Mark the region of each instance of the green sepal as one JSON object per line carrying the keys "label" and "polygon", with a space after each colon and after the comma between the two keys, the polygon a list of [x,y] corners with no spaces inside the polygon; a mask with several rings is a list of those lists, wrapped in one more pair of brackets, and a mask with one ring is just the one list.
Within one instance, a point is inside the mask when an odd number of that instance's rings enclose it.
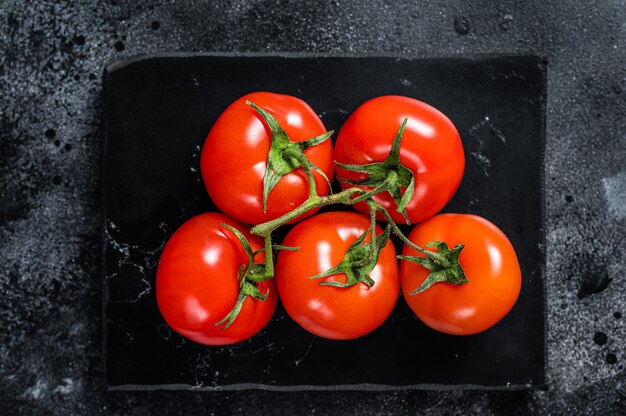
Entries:
{"label": "green sepal", "polygon": [[252,249],[248,241],[244,235],[240,231],[233,227],[224,223],[219,224],[225,228],[232,232],[239,240],[249,260],[249,267],[254,263],[254,256],[255,254]]}
{"label": "green sepal", "polygon": [[270,193],[280,180],[280,179],[294,170],[299,168],[310,169],[318,173],[328,182],[330,187],[330,182],[326,175],[316,166],[309,162],[303,152],[310,147],[316,146],[328,140],[334,131],[330,131],[316,137],[300,142],[292,142],[288,135],[273,116],[269,112],[249,101],[245,102],[255,109],[264,120],[268,126],[272,135],[263,182],[263,207],[264,213],[267,209],[267,201]]}
{"label": "green sepal", "polygon": [[247,281],[244,281],[234,307],[224,318],[215,324],[215,326],[220,326],[226,324],[220,329],[224,330],[231,326],[240,312],[246,299],[250,297],[258,300],[265,301],[269,294],[269,287],[265,294],[261,293],[256,285]]}
{"label": "green sepal", "polygon": [[378,162],[361,165],[346,164],[335,162],[338,167],[348,171],[366,174],[368,176],[359,180],[354,180],[338,177],[340,181],[351,185],[372,187],[373,189],[355,200],[355,202],[360,202],[369,198],[378,193],[386,191],[390,194],[397,206],[396,210],[405,217],[407,224],[410,222],[406,213],[406,207],[414,195],[415,179],[412,171],[403,165],[400,161],[399,153],[402,136],[408,119],[404,119],[395,137],[389,154],[384,162]]}
{"label": "green sepal", "polygon": [[[262,301],[266,300],[269,293],[269,289],[264,295],[258,288],[257,283],[273,278],[273,274],[268,272],[266,264],[258,264],[254,262],[255,255],[267,249],[263,248],[255,251],[253,251],[251,246],[246,237],[237,229],[227,224],[222,223],[221,226],[232,232],[238,239],[242,247],[248,258],[247,264],[242,265],[238,273],[239,293],[234,306],[228,314],[221,320],[214,325],[217,326],[224,326],[220,329],[226,329],[231,326],[237,317],[241,310],[245,301],[249,297]],[[298,248],[271,245],[272,253],[268,255],[273,255],[273,249],[282,249],[293,250]]]}
{"label": "green sepal", "polygon": [[371,233],[370,229],[366,230],[348,249],[343,259],[340,264],[330,269],[316,275],[310,277],[310,279],[316,279],[337,274],[346,274],[346,282],[328,281],[318,283],[323,286],[330,286],[344,288],[353,286],[360,282],[370,287],[374,286],[374,281],[370,276],[371,271],[375,268],[378,261],[381,250],[386,246],[390,235],[391,227],[387,226],[383,233],[377,236],[369,242],[365,244],[362,244],[367,235]]}
{"label": "green sepal", "polygon": [[460,244],[450,249],[445,242],[433,241],[424,245],[430,248],[437,247],[437,253],[426,254],[428,257],[414,256],[406,256],[400,255],[396,257],[401,260],[410,261],[428,269],[431,272],[418,288],[410,292],[411,296],[422,292],[426,290],[436,283],[443,282],[459,285],[469,282],[460,264],[459,259],[460,253],[464,246]]}
{"label": "green sepal", "polygon": [[299,142],[294,142],[295,146],[301,150],[302,152],[308,148],[321,144],[327,140],[333,135],[333,131],[331,130],[316,137]]}
{"label": "green sepal", "polygon": [[[283,157],[291,158],[299,162],[301,167],[305,170],[305,173],[310,174],[314,171],[318,173],[325,180],[330,189],[331,183],[329,179],[324,172],[308,160],[308,159],[302,152],[292,149],[288,149],[283,152]],[[299,144],[298,142],[293,144]],[[332,131],[328,133],[332,133]],[[315,184],[315,182],[312,183]]]}
{"label": "green sepal", "polygon": [[442,244],[442,242],[440,241],[432,241],[425,244],[425,247],[429,248],[436,247]]}

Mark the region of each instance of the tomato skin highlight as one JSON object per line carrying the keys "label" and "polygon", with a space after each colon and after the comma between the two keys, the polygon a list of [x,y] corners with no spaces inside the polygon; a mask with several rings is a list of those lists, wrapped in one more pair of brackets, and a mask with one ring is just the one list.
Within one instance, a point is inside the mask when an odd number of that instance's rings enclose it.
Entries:
{"label": "tomato skin highlight", "polygon": [[[340,288],[320,285],[320,281],[336,281],[345,282],[345,273],[312,280],[309,277],[330,269],[341,262],[347,250],[370,226],[370,219],[354,212],[328,212],[310,218],[298,224],[289,232],[282,244],[293,247],[300,247],[299,251],[281,251],[278,256],[276,271],[277,284],[282,303],[290,317],[306,330],[321,337],[338,340],[354,339],[370,332],[382,324],[392,311],[399,296],[399,282],[395,248],[390,240],[383,249],[376,266],[369,275],[375,282],[371,288],[362,283],[346,288]],[[377,226],[377,234],[383,233],[381,228]],[[371,235],[364,240],[370,241]]]}
{"label": "tomato skin highlight", "polygon": [[[427,269],[413,262],[402,260],[400,267],[400,276],[403,295],[408,304],[421,321],[433,329],[452,335],[470,335],[484,331],[496,324],[511,310],[519,295],[521,288],[521,272],[516,254],[512,245],[504,233],[492,223],[479,216],[467,214],[440,214],[416,226],[408,237],[415,244],[423,247],[430,241],[444,241],[451,247],[460,244],[465,244],[458,260],[464,270],[469,282],[458,286],[448,283],[437,283],[423,292],[413,295],[408,294],[419,287],[429,273]],[[409,256],[424,256],[405,244],[402,254]]]}
{"label": "tomato skin highlight", "polygon": [[[263,181],[271,139],[270,130],[259,114],[253,108],[246,104],[247,99],[271,113],[289,136],[292,141],[299,142],[318,136],[326,132],[324,125],[317,115],[304,101],[292,96],[263,92],[256,92],[241,97],[231,104],[219,117],[208,134],[201,153],[200,166],[203,180],[210,197],[220,210],[231,217],[248,224],[258,224],[272,220],[292,210],[302,204],[308,198],[309,190],[307,178],[303,169],[297,169],[283,177],[269,194],[267,206],[267,212],[263,212]],[[334,174],[333,151],[330,140],[303,151],[305,156],[331,180]],[[319,173],[314,172],[318,195],[327,195],[330,187]],[[317,210],[312,210],[295,220],[300,220],[313,214]]]}
{"label": "tomato skin highlight", "polygon": [[[269,290],[268,297],[264,302],[250,297],[245,300],[241,311],[231,326],[224,330],[214,325],[227,315],[235,305],[239,292],[238,273],[242,265],[247,264],[248,259],[237,237],[230,231],[220,225],[224,223],[234,227],[245,235],[254,251],[263,247],[263,241],[258,237],[250,235],[248,227],[222,214],[216,213],[205,213],[191,218],[180,227],[167,242],[161,256],[157,271],[156,286],[157,303],[162,314],[169,326],[177,332],[197,343],[216,346],[236,343],[251,337],[261,330],[270,320],[275,310],[278,298],[274,279],[257,283],[262,294]],[[265,256],[261,253],[255,257],[255,263],[263,263]]]}
{"label": "tomato skin highlight", "polygon": [[[339,132],[335,146],[335,160],[340,163],[361,165],[376,162],[383,162],[389,154],[394,138],[403,120],[408,119],[400,147],[400,160],[403,165],[412,171],[415,179],[415,192],[406,208],[407,215],[412,223],[420,222],[433,216],[451,199],[462,179],[465,163],[464,153],[459,134],[452,122],[440,111],[427,104],[412,98],[400,96],[382,96],[367,101],[352,113]],[[404,223],[405,219],[396,210],[397,206],[387,191],[376,195],[373,199],[388,210],[395,222]],[[367,175],[347,171],[338,167],[336,176],[352,180],[364,179]],[[354,206],[359,212],[368,213],[368,208],[365,203],[359,203]],[[353,186],[340,182],[343,189]],[[378,218],[381,222],[384,218],[379,214]],[[372,188],[362,187],[368,191]]]}

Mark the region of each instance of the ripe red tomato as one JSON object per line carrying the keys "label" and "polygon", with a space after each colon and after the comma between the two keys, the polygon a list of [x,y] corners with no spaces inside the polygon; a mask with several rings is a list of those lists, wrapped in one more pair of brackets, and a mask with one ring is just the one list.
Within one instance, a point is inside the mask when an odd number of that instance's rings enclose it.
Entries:
{"label": "ripe red tomato", "polygon": [[[430,273],[427,269],[415,263],[405,260],[401,261],[400,271],[402,290],[406,301],[417,316],[427,325],[435,330],[454,335],[468,335],[484,331],[499,322],[511,309],[517,300],[521,286],[521,273],[516,254],[512,245],[504,233],[492,223],[482,217],[466,214],[440,214],[416,226],[408,238],[417,245],[424,247],[429,241],[443,241],[450,247],[460,244],[464,245],[459,257],[459,261],[469,282],[458,286],[448,283],[436,283],[428,289],[415,295],[409,295],[410,291],[416,290]],[[403,250],[403,255],[424,257],[406,244]]]}
{"label": "ripe red tomato", "polygon": [[[308,182],[304,170],[299,168],[284,176],[270,193],[267,202],[267,211],[263,212],[263,182],[271,140],[271,134],[268,126],[256,110],[245,103],[248,100],[269,112],[278,122],[293,142],[300,142],[320,135],[326,132],[324,125],[314,111],[303,101],[292,96],[263,92],[255,92],[242,97],[234,102],[220,115],[207,136],[201,154],[200,167],[206,188],[211,198],[220,210],[236,219],[249,224],[259,224],[276,218],[292,210],[303,203],[308,198],[309,192]],[[332,144],[328,141],[304,150],[303,154],[331,180],[334,172]],[[329,187],[325,179],[318,173],[314,172],[318,195],[328,195]],[[310,211],[298,219],[312,215],[315,211]]]}
{"label": "ripe red tomato", "polygon": [[[183,224],[168,241],[162,253],[157,271],[156,290],[158,306],[168,325],[177,332],[198,343],[209,345],[226,345],[242,341],[256,334],[270,321],[277,304],[277,293],[274,279],[257,283],[260,291],[265,294],[269,290],[267,299],[263,301],[248,297],[244,302],[241,311],[231,326],[226,329],[214,325],[222,319],[233,309],[239,294],[238,272],[242,266],[248,264],[248,258],[234,233],[220,224],[226,224],[235,228],[245,235],[254,251],[264,246],[261,239],[250,235],[248,227],[222,214],[216,213],[206,213],[194,217]],[[262,252],[255,257],[255,263],[261,263],[265,260]]]}
{"label": "ripe red tomato", "polygon": [[[340,340],[357,338],[374,330],[388,317],[397,301],[399,294],[398,268],[393,245],[389,240],[381,252],[377,264],[369,274],[374,282],[372,288],[361,282],[347,288],[342,288],[319,285],[323,281],[331,281],[346,282],[346,274],[337,274],[311,281],[310,277],[335,267],[341,262],[348,249],[370,226],[369,218],[353,212],[328,212],[308,219],[296,225],[287,235],[283,244],[292,247],[301,247],[296,251],[281,251],[278,256],[276,271],[277,284],[280,296],[287,313],[306,330],[321,337]],[[377,234],[381,233],[381,229],[377,226]],[[371,234],[364,241],[370,241]]]}
{"label": "ripe red tomato", "polygon": [[[348,119],[339,132],[335,146],[335,160],[343,164],[360,165],[384,161],[388,156],[395,136],[404,118],[408,119],[402,138],[400,149],[400,162],[412,172],[415,180],[414,194],[406,207],[408,218],[413,223],[422,221],[436,214],[449,201],[461,182],[465,162],[462,144],[458,132],[453,124],[443,113],[427,104],[411,98],[399,96],[383,96],[369,100],[356,109]],[[396,211],[397,205],[387,191],[374,196],[374,200],[388,210],[395,222],[405,222],[403,216]],[[337,167],[337,177],[353,180],[365,179],[367,175],[350,171]],[[369,212],[366,203],[357,203],[354,208],[363,213]],[[340,183],[344,189],[354,185]],[[360,186],[368,191],[372,187]]]}

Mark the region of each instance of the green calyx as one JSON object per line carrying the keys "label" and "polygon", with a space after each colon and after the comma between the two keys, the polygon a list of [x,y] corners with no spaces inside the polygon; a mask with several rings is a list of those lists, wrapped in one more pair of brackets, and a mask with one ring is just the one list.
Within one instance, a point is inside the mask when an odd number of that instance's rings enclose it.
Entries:
{"label": "green calyx", "polygon": [[266,211],[268,197],[273,188],[277,185],[281,178],[296,169],[301,168],[305,170],[309,181],[310,193],[316,195],[315,183],[312,172],[314,171],[318,173],[328,182],[330,187],[330,182],[324,172],[310,162],[306,157],[303,152],[310,147],[316,146],[326,141],[333,134],[333,130],[316,137],[300,142],[293,142],[274,117],[267,111],[259,107],[250,101],[245,102],[255,109],[264,120],[268,126],[272,136],[263,183],[263,210]]}
{"label": "green calyx", "polygon": [[414,193],[415,180],[412,171],[403,165],[400,161],[399,155],[400,145],[405,127],[408,119],[404,119],[395,137],[389,154],[384,162],[377,162],[364,165],[360,165],[344,164],[335,162],[338,167],[348,171],[367,174],[368,175],[365,179],[357,180],[351,180],[339,177],[337,178],[344,183],[359,186],[367,186],[373,188],[366,193],[354,199],[353,203],[365,201],[377,194],[386,191],[390,194],[397,206],[397,211],[405,217],[407,224],[410,223],[406,212],[406,208]]}
{"label": "green calyx", "polygon": [[[271,238],[265,238],[266,246],[254,252],[245,236],[237,229],[227,224],[220,224],[233,233],[238,239],[248,258],[247,264],[242,265],[238,272],[239,292],[235,305],[231,311],[221,320],[214,325],[217,326],[224,326],[220,329],[226,329],[231,326],[240,312],[246,299],[249,297],[262,301],[266,300],[269,293],[269,289],[265,294],[259,290],[257,283],[270,279],[274,277],[273,262],[273,250],[298,250],[299,248],[271,244]],[[266,252],[264,264],[258,264],[253,261],[257,254],[264,251]]]}
{"label": "green calyx", "polygon": [[316,279],[342,273],[346,275],[346,282],[326,281],[318,283],[324,286],[332,286],[341,288],[345,288],[353,286],[360,282],[371,288],[375,283],[370,276],[371,271],[375,268],[381,251],[387,243],[390,233],[390,227],[388,226],[383,233],[377,236],[367,243],[363,244],[365,237],[372,232],[370,229],[364,232],[348,249],[341,263],[338,265],[324,272],[310,277],[310,279]]}
{"label": "green calyx", "polygon": [[464,246],[460,244],[450,249],[445,242],[433,241],[424,245],[429,248],[436,247],[438,252],[423,250],[419,250],[427,257],[409,256],[397,256],[398,259],[410,261],[418,264],[428,269],[430,273],[420,286],[408,294],[414,295],[424,291],[436,283],[443,282],[459,285],[469,282],[459,262],[459,255]]}

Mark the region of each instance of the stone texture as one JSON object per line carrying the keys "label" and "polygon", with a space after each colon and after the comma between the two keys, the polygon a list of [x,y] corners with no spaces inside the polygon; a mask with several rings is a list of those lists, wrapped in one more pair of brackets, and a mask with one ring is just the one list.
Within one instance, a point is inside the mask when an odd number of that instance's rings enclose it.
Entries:
{"label": "stone texture", "polygon": [[[623,267],[626,263],[623,245],[625,231],[626,131],[626,8],[621,0],[593,3],[570,0],[557,2],[480,0],[475,2],[347,1],[180,1],[31,1],[3,0],[0,4],[0,270],[0,414],[233,414],[240,413],[279,414],[299,412],[329,414],[411,414],[428,410],[434,414],[623,414],[626,410],[626,333]],[[548,384],[544,390],[515,392],[421,392],[417,391],[279,393],[259,391],[224,393],[190,392],[107,392],[103,376],[101,323],[100,206],[102,111],[100,75],[106,63],[142,53],[175,51],[295,51],[420,56],[508,53],[537,53],[549,61],[546,166],[548,356]],[[596,343],[596,332],[606,333],[606,343]]]}

